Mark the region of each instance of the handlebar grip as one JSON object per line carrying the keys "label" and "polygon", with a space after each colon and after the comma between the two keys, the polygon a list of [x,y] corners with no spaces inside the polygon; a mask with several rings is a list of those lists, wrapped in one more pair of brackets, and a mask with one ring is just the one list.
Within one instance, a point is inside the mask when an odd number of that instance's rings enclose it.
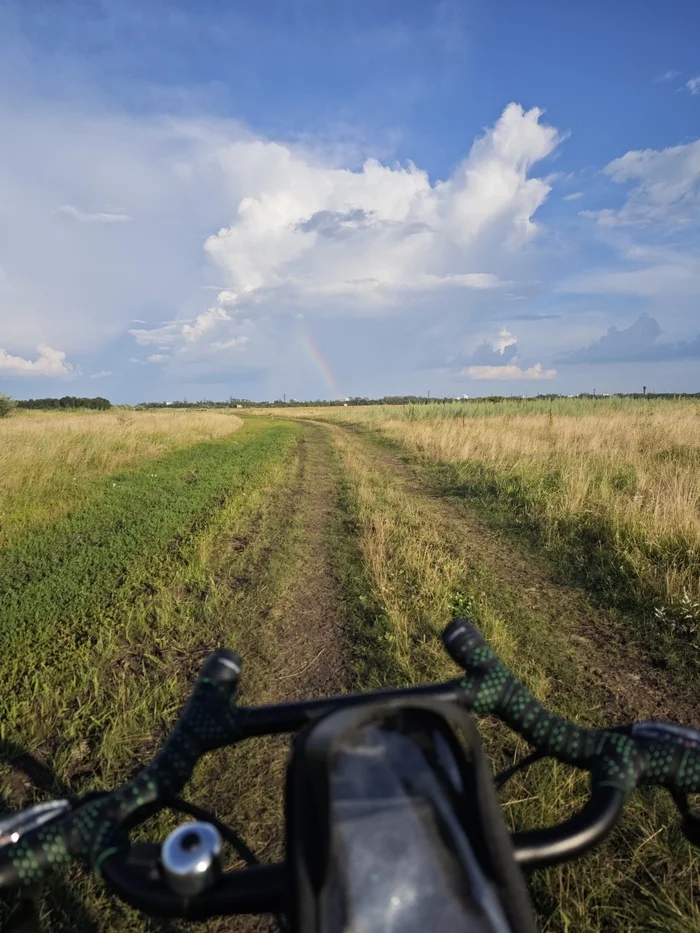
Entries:
{"label": "handlebar grip", "polygon": [[477,672],[482,673],[501,663],[495,653],[474,624],[465,619],[458,618],[451,621],[443,632],[443,642],[447,651],[454,661],[468,673]]}
{"label": "handlebar grip", "polygon": [[676,743],[645,740],[643,744],[646,766],[640,784],[663,786],[674,792],[686,795],[700,793],[700,750],[696,747],[687,747],[680,743]]}
{"label": "handlebar grip", "polygon": [[235,742],[243,737],[244,713],[235,706],[235,693],[241,673],[241,658],[234,652],[221,650],[211,654],[202,667],[197,683],[174,728],[156,757],[132,779],[112,794],[87,802],[66,817],[28,832],[15,843],[0,851],[0,889],[32,884],[43,879],[50,871],[66,867],[73,858],[83,858],[98,871],[102,861],[125,846],[127,829],[178,792],[191,776],[197,762],[203,753]]}
{"label": "handlebar grip", "polygon": [[465,705],[476,714],[484,715],[493,714],[525,739],[545,756],[551,756],[569,764],[591,771],[595,784],[620,790],[626,798],[633,790],[645,767],[644,756],[631,736],[602,730],[581,728],[545,709],[533,695],[500,660],[475,626],[466,619],[455,619],[446,627],[443,638],[446,649],[467,674],[461,683]]}

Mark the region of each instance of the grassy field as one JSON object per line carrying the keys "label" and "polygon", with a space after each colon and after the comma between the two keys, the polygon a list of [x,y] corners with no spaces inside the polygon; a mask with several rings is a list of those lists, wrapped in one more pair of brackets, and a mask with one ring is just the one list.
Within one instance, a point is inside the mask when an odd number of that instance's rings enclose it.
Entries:
{"label": "grassy field", "polygon": [[22,534],[31,525],[46,522],[80,504],[84,497],[89,497],[92,480],[164,455],[179,448],[224,437],[241,425],[240,419],[229,413],[209,412],[204,414],[187,411],[160,413],[123,411],[94,413],[77,411],[68,412],[25,412],[12,418],[0,419],[0,547],[12,536]]}
{"label": "grassy field", "polygon": [[[222,412],[18,415],[0,423],[2,536],[0,540],[0,671],[6,688],[0,697],[0,783],[7,808],[55,794],[115,786],[152,755],[177,714],[203,658],[217,645],[237,647],[244,656],[242,700],[251,703],[441,679],[455,674],[439,643],[440,631],[454,613],[468,614],[540,699],[583,725],[657,716],[697,722],[697,653],[690,649],[698,587],[696,482],[691,462],[700,448],[698,406],[683,403],[611,402],[473,404],[396,409],[343,409],[237,416]],[[700,931],[700,862],[683,839],[666,796],[650,792],[634,797],[619,828],[596,853],[575,864],[539,873],[529,881],[543,931]],[[280,855],[285,741],[267,740],[210,756],[198,770],[188,795],[237,827],[266,859]],[[44,903],[50,930],[155,930],[75,868],[68,884],[53,882]],[[570,770],[542,762],[507,788],[503,807],[512,826],[543,825],[568,815],[584,798],[587,782]],[[506,730],[487,720],[480,729],[495,766],[511,762],[526,751]],[[210,930],[267,929],[248,920],[208,923]],[[147,828],[158,838],[175,822],[165,814]]]}
{"label": "grassy field", "polygon": [[553,558],[568,578],[582,585],[603,602],[636,614],[635,633],[641,641],[658,640],[660,650],[673,663],[688,666],[694,676],[700,662],[700,404],[696,401],[680,402],[618,400],[541,402],[463,403],[395,408],[338,409],[315,413],[339,423],[355,424],[376,431],[431,469],[442,489],[487,508],[507,526],[517,526]]}
{"label": "grassy field", "polygon": [[[386,448],[340,430],[335,437],[343,456],[349,500],[357,517],[359,537],[375,615],[382,624],[364,628],[361,659],[364,681],[375,684],[410,683],[449,677],[453,669],[443,654],[437,637],[453,613],[465,614],[475,621],[508,664],[545,704],[581,724],[598,725],[659,714],[653,696],[641,696],[635,684],[644,668],[630,659],[629,678],[620,679],[619,643],[612,642],[606,652],[587,637],[592,613],[602,628],[615,622],[594,612],[574,590],[554,586],[546,570],[533,555],[523,553],[463,510],[462,503],[445,502],[428,486],[417,485],[415,476],[386,454]],[[637,796],[627,810],[622,826],[609,842],[583,861],[538,873],[530,882],[542,929],[576,931],[700,929],[700,915],[696,901],[700,861],[680,834],[673,808],[662,793]],[[552,824],[571,814],[584,800],[588,783],[566,767],[542,763],[510,784],[504,800],[507,817],[515,828]],[[481,731],[494,763],[508,765],[525,751],[506,730],[491,722],[481,722]],[[694,708],[694,690],[686,707]]]}

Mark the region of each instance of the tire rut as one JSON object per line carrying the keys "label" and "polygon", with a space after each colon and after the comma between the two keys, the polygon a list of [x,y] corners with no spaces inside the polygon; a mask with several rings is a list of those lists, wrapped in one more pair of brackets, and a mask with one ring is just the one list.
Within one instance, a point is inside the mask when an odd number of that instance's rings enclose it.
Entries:
{"label": "tire rut", "polygon": [[700,726],[696,692],[673,682],[664,670],[656,667],[654,659],[625,639],[625,619],[592,605],[583,589],[558,582],[555,571],[541,555],[532,552],[519,542],[488,525],[464,500],[446,496],[421,473],[420,465],[388,451],[364,432],[347,428],[335,428],[347,431],[363,442],[380,469],[389,470],[411,496],[430,499],[439,518],[446,541],[461,553],[474,572],[487,578],[492,592],[500,591],[509,604],[510,612],[521,609],[529,616],[536,617],[554,633],[564,619],[566,623],[569,657],[577,663],[580,680],[574,685],[562,684],[561,689],[589,690],[600,698],[599,704],[606,718],[629,721],[649,718],[670,719]]}
{"label": "tire rut", "polygon": [[[260,639],[248,664],[244,655],[242,703],[258,705],[320,697],[343,692],[348,687],[350,666],[346,644],[341,587],[329,544],[329,528],[337,503],[337,483],[334,454],[328,432],[314,425],[304,425],[300,438],[297,476],[290,493],[290,505],[294,511],[290,565],[286,584],[277,595],[260,626]],[[246,825],[266,825],[269,832],[256,853],[265,861],[276,861],[284,856],[283,794],[286,764],[290,745],[289,737],[279,736],[254,741],[258,749],[252,758],[243,753],[240,763],[259,789],[253,802],[238,814],[238,826],[245,833]],[[264,916],[232,918],[215,923],[211,929],[252,932],[277,929],[273,917]],[[257,668],[254,693],[245,692],[246,667]]]}

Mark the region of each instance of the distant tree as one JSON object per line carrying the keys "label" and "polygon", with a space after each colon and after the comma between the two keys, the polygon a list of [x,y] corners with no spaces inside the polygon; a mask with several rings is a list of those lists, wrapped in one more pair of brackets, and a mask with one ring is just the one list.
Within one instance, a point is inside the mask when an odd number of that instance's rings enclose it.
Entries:
{"label": "distant tree", "polygon": [[10,396],[0,393],[0,418],[9,416],[16,407],[16,402]]}
{"label": "distant tree", "polygon": [[27,409],[48,410],[61,408],[65,409],[84,408],[88,409],[107,410],[111,408],[111,403],[106,399],[101,397],[91,398],[81,398],[66,396],[60,399],[52,398],[21,400],[17,404],[19,408]]}

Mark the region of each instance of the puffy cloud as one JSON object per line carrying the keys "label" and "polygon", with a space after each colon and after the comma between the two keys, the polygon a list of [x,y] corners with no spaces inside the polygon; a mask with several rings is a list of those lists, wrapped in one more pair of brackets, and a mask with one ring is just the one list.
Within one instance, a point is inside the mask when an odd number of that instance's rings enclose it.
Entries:
{"label": "puffy cloud", "polygon": [[700,75],[688,79],[686,86],[690,92],[694,96],[700,94]]}
{"label": "puffy cloud", "polygon": [[0,371],[11,376],[67,377],[78,374],[79,370],[66,360],[66,353],[41,344],[37,349],[39,354],[35,360],[28,360],[21,357],[8,354],[4,349],[0,349]]}
{"label": "puffy cloud", "polygon": [[501,327],[497,336],[491,340],[483,341],[466,360],[469,365],[459,371],[461,375],[474,380],[532,380],[553,378],[558,374],[552,369],[545,370],[539,362],[528,368],[523,368],[516,363],[518,356],[517,338],[504,327]]}
{"label": "puffy cloud", "polygon": [[656,362],[687,359],[700,359],[700,335],[693,340],[674,343],[659,343],[658,339],[663,332],[656,319],[646,314],[641,316],[627,328],[619,329],[613,326],[600,338],[587,346],[570,351],[562,355],[558,362],[576,364],[587,363]]}
{"label": "puffy cloud", "polygon": [[606,209],[595,212],[582,212],[583,216],[595,217],[600,225],[609,227],[624,226],[646,226],[654,224],[677,225],[697,225],[700,220],[700,139],[689,143],[660,150],[629,151],[623,156],[609,163],[603,171],[616,183],[632,182],[633,186],[621,210]]}
{"label": "puffy cloud", "polygon": [[473,144],[469,155],[447,180],[431,183],[426,173],[412,164],[391,167],[369,158],[359,171],[324,166],[303,152],[273,142],[249,141],[231,145],[221,157],[224,169],[242,192],[233,223],[208,238],[204,246],[227,280],[227,288],[242,299],[258,291],[267,300],[308,301],[322,306],[330,295],[358,299],[355,310],[361,313],[368,303],[388,305],[407,290],[420,292],[443,288],[466,289],[494,287],[498,282],[499,253],[518,248],[538,231],[532,217],[551,191],[544,179],[528,177],[533,166],[552,152],[562,139],[555,129],[540,122],[541,111],[509,104],[496,124]]}
{"label": "puffy cloud", "polygon": [[81,222],[92,223],[114,223],[127,222],[131,220],[130,216],[122,211],[107,211],[95,213],[91,213],[85,212],[71,205],[63,205],[57,209],[57,213],[74,219]]}
{"label": "puffy cloud", "polygon": [[222,308],[213,307],[198,315],[192,324],[185,324],[181,329],[181,333],[185,340],[189,342],[193,342],[198,340],[216,326],[217,322],[230,320],[229,314]]}
{"label": "puffy cloud", "polygon": [[543,380],[555,378],[558,373],[553,369],[544,370],[540,362],[527,369],[523,369],[514,364],[499,366],[488,365],[467,367],[461,374],[473,380]]}

